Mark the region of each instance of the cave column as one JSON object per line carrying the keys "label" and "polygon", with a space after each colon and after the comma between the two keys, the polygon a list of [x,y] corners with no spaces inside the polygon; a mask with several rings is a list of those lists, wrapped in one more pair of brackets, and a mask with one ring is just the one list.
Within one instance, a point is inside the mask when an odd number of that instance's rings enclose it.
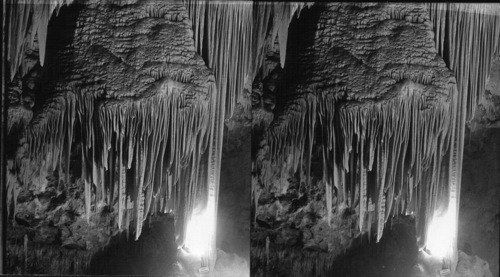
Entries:
{"label": "cave column", "polygon": [[219,185],[220,179],[221,158],[224,126],[226,95],[220,89],[217,92],[214,85],[212,95],[212,114],[213,122],[211,128],[209,151],[208,170],[208,189],[207,214],[214,223],[209,226],[213,229],[209,231],[209,236],[208,241],[209,245],[208,249],[208,265],[210,269],[210,275],[213,275],[214,270],[217,257],[216,232]]}
{"label": "cave column", "polygon": [[458,261],[458,247],[457,243],[458,235],[458,223],[460,198],[461,180],[464,145],[465,128],[467,112],[467,93],[458,93],[457,99],[456,118],[454,130],[454,139],[452,142],[452,148],[450,152],[450,172],[449,195],[449,200],[448,211],[452,217],[452,221],[455,226],[451,229],[453,230],[451,244],[450,269],[455,272]]}

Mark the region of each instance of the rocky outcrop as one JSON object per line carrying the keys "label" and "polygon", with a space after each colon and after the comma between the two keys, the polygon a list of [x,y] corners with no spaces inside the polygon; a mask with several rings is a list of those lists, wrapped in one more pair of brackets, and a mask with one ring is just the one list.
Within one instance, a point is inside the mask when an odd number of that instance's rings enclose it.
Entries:
{"label": "rocky outcrop", "polygon": [[489,268],[489,264],[477,256],[473,255],[468,255],[460,250],[459,255],[459,259],[455,275],[453,276],[460,277],[491,277],[493,276]]}

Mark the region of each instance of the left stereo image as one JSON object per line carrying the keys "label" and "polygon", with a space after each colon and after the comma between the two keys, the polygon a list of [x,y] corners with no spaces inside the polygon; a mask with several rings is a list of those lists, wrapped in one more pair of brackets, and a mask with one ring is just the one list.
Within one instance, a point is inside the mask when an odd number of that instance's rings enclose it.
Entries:
{"label": "left stereo image", "polygon": [[3,172],[2,207],[1,274],[187,276],[250,276],[251,119],[249,79],[251,50],[241,43],[252,37],[251,29],[243,24],[226,32],[233,22],[215,9],[239,9],[251,20],[253,2],[244,2],[240,5],[212,5],[205,1],[170,1],[148,0],[116,1],[31,0],[21,1],[7,0],[3,5],[3,110],[2,157],[5,167]]}

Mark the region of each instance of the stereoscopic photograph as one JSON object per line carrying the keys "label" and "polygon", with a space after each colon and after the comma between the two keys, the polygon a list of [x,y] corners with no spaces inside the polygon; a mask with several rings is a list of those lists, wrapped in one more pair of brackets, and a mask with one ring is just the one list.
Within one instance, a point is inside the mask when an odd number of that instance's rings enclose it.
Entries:
{"label": "stereoscopic photograph", "polygon": [[2,0],[2,80],[0,150],[0,276],[26,276],[305,277],[499,277],[500,197],[500,3],[315,2],[190,0]]}

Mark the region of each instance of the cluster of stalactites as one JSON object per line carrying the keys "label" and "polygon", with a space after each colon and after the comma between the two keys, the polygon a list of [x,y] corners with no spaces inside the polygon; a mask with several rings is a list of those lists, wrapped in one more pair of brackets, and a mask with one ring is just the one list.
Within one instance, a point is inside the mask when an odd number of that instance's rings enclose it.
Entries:
{"label": "cluster of stalactites", "polygon": [[[369,232],[376,226],[378,241],[382,235],[385,222],[392,216],[403,213],[414,213],[417,220],[417,232],[420,237],[419,246],[424,247],[428,224],[435,214],[446,210],[450,204],[458,205],[465,119],[467,113],[475,104],[470,99],[483,90],[489,66],[480,67],[482,61],[491,60],[491,55],[498,52],[498,18],[488,14],[474,17],[474,9],[471,14],[448,13],[440,18],[447,30],[436,36],[438,51],[444,55],[447,63],[453,56],[458,83],[451,81],[447,82],[437,78],[420,77],[407,84],[400,95],[390,100],[381,100],[376,103],[365,99],[363,104],[345,103],[333,93],[316,96],[312,93],[302,95],[288,103],[284,110],[267,131],[256,161],[256,170],[265,186],[270,185],[274,172],[270,171],[273,165],[289,170],[309,172],[311,152],[310,145],[315,143],[323,148],[323,181],[326,187],[326,198],[329,223],[334,204],[357,209],[359,217],[359,230]],[[442,93],[428,95],[427,86],[433,84],[442,88]],[[315,130],[320,132],[321,141],[309,141]],[[458,34],[458,25],[470,28],[463,34]],[[476,27],[478,34],[472,34]]]}
{"label": "cluster of stalactites", "polygon": [[426,4],[429,10],[430,17],[434,27],[436,47],[439,53],[456,76],[458,89],[461,94],[467,95],[466,103],[467,121],[471,120],[474,114],[476,107],[484,94],[486,83],[491,67],[493,57],[500,52],[500,7],[496,4],[475,4],[453,3],[432,3]]}
{"label": "cluster of stalactites", "polygon": [[[404,88],[402,95],[388,101],[367,105],[341,105],[336,107],[334,97],[325,97],[319,106],[322,135],[323,157],[323,180],[326,186],[326,196],[328,219],[330,223],[334,199],[338,206],[358,207],[360,232],[371,232],[373,222],[377,231],[377,242],[381,238],[385,222],[393,215],[415,213],[421,229],[431,217],[435,208],[448,203],[442,203],[443,196],[447,194],[448,187],[442,184],[442,180],[448,180],[442,169],[448,167],[448,162],[445,158],[450,145],[453,123],[450,114],[453,108],[451,100],[436,101],[430,106],[419,87],[411,84]],[[454,84],[450,88],[450,95],[456,94],[456,88]]]}
{"label": "cluster of stalactites", "polygon": [[[185,222],[191,214],[202,183],[199,179],[203,178],[202,157],[208,145],[210,128],[212,120],[208,102],[187,103],[176,87],[167,86],[163,88],[164,92],[144,100],[136,101],[126,101],[99,106],[95,112],[92,105],[84,105],[90,101],[81,98],[79,110],[80,122],[84,122],[82,144],[86,146],[82,151],[83,166],[82,175],[85,182],[86,195],[90,194],[90,185],[95,186],[95,203],[102,201],[112,205],[117,204],[117,220],[118,228],[128,227],[132,220],[135,224],[135,238],[139,237],[144,219],[151,211],[173,212],[176,216],[177,233],[183,241]],[[86,203],[88,216],[90,213],[90,203]],[[212,85],[211,90],[216,89]]]}
{"label": "cluster of stalactites", "polygon": [[184,0],[186,6],[193,24],[195,46],[199,54],[203,57],[209,68],[214,71],[218,91],[227,99],[225,110],[227,118],[231,117],[237,103],[245,103],[242,99],[244,89],[250,86],[262,61],[266,45],[272,45],[278,36],[280,48],[281,65],[284,66],[286,51],[286,44],[289,24],[295,12],[299,12],[307,4],[303,3],[254,3],[250,1],[228,2],[219,1],[213,2]]}
{"label": "cluster of stalactites", "polygon": [[[175,213],[176,219],[176,229],[181,244],[184,239],[185,225],[204,188],[201,184],[205,184],[207,176],[205,164],[207,155],[203,155],[208,146],[213,123],[213,101],[192,101],[177,87],[170,82],[161,87],[161,92],[147,98],[139,99],[124,99],[119,101],[99,103],[93,94],[83,91],[74,94],[68,93],[65,97],[67,103],[62,104],[59,111],[30,126],[27,136],[32,158],[40,165],[47,164],[42,170],[66,168],[67,174],[69,169],[69,158],[75,125],[80,124],[81,135],[82,179],[84,183],[86,216],[89,221],[94,207],[109,205],[117,212],[115,221],[119,229],[134,230],[136,240],[140,235],[143,222],[149,214],[159,211]],[[209,95],[216,95],[214,82],[208,88]]]}
{"label": "cluster of stalactites", "polygon": [[10,71],[10,79],[14,78],[18,70],[23,77],[26,72],[26,66],[23,65],[23,58],[25,51],[33,46],[36,36],[39,43],[39,53],[40,65],[44,65],[47,31],[49,21],[54,11],[58,13],[60,8],[65,5],[72,3],[74,0],[58,0],[44,1],[30,0],[17,2],[8,0],[6,18],[7,18],[8,30],[6,37],[8,44],[6,53]]}
{"label": "cluster of stalactites", "polygon": [[[363,232],[370,232],[376,225],[377,241],[381,238],[385,223],[390,217],[399,214],[418,214],[417,222],[419,229],[424,229],[436,208],[448,205],[443,200],[447,194],[448,187],[444,185],[448,177],[446,170],[449,166],[447,156],[450,146],[453,123],[450,115],[453,109],[451,98],[440,101],[427,100],[420,85],[408,82],[401,95],[393,99],[376,103],[343,105],[333,94],[321,94],[317,96],[311,93],[292,102],[279,122],[274,122],[266,134],[263,152],[270,153],[266,156],[257,156],[256,166],[265,182],[271,180],[272,165],[285,165],[284,169],[293,172],[300,172],[302,181],[309,183],[310,170],[313,145],[318,143],[323,149],[323,181],[326,191],[327,221],[331,222],[334,205],[353,208],[357,208],[359,216],[359,229]],[[451,84],[449,95],[456,95],[456,85]],[[316,133],[319,129],[321,141],[315,141]]]}
{"label": "cluster of stalactites", "polygon": [[251,80],[257,75],[257,72],[261,66],[264,59],[264,55],[267,48],[272,46],[278,37],[279,52],[280,56],[280,64],[283,69],[285,65],[289,24],[296,13],[299,18],[302,8],[310,7],[313,3],[296,2],[294,3],[275,3],[255,2],[253,5],[252,55]]}

